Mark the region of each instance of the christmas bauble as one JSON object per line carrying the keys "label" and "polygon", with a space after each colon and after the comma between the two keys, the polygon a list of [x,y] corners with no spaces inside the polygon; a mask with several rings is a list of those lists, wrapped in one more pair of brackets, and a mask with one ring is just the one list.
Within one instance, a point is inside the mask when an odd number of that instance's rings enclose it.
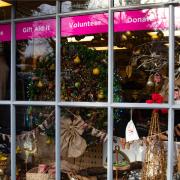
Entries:
{"label": "christmas bauble", "polygon": [[76,88],[79,88],[80,86],[80,82],[76,82],[75,85]]}
{"label": "christmas bauble", "polygon": [[103,99],[104,98],[104,94],[99,93],[98,95],[98,99]]}
{"label": "christmas bauble", "polygon": [[55,64],[53,64],[50,66],[50,70],[55,70]]}
{"label": "christmas bauble", "polygon": [[74,59],[74,63],[77,64],[79,64],[81,60],[80,60],[79,56],[76,56]]}
{"label": "christmas bauble", "polygon": [[121,37],[122,41],[126,41],[127,40],[127,36],[124,34],[123,33]]}
{"label": "christmas bauble", "polygon": [[48,138],[47,142],[46,140],[46,144],[52,144],[52,142],[51,138]]}
{"label": "christmas bauble", "polygon": [[93,75],[99,75],[100,73],[100,72],[99,68],[94,68],[93,71]]}
{"label": "christmas bauble", "polygon": [[43,86],[43,85],[42,81],[39,81],[37,85],[37,87],[42,88]]}

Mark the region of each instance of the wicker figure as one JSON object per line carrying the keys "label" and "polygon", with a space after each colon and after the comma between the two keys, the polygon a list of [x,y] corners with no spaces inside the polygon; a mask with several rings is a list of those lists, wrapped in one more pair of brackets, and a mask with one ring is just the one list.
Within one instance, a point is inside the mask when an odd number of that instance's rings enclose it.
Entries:
{"label": "wicker figure", "polygon": [[159,113],[154,110],[152,114],[151,120],[149,133],[149,137],[147,138],[146,145],[145,159],[144,160],[142,172],[142,179],[145,180],[165,180],[166,178],[166,155],[164,145],[162,141],[160,140],[159,135],[160,131],[159,124]]}

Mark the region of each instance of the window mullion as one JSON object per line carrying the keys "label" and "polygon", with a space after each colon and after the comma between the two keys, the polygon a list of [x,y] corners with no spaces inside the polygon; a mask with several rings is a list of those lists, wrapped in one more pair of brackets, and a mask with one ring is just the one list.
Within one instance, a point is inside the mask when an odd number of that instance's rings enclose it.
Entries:
{"label": "window mullion", "polygon": [[173,147],[174,141],[174,109],[172,109],[174,102],[174,46],[175,48],[174,43],[174,7],[175,6],[171,5],[169,7],[169,105],[170,107],[168,113],[169,111],[168,118],[168,146],[167,163],[168,161],[167,168],[167,178],[168,180],[172,180],[173,178],[173,163],[174,145]]}
{"label": "window mullion", "polygon": [[16,97],[16,60],[16,27],[14,19],[15,17],[15,6],[13,5],[11,9],[11,78],[10,95],[11,93],[10,100],[10,111],[11,129],[11,178],[12,180],[16,180],[16,109],[14,104],[12,103],[15,101]]}

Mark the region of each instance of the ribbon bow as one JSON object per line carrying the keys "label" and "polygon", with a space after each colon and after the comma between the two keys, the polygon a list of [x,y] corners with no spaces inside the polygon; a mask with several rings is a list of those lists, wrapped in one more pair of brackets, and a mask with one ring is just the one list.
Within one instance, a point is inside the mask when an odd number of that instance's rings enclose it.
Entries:
{"label": "ribbon bow", "polygon": [[[146,103],[150,104],[155,103],[160,103],[158,104],[163,103],[164,98],[163,97],[163,96],[158,93],[153,93],[151,96],[152,99],[146,100]],[[168,112],[168,110],[166,109],[161,109],[161,112],[164,114]],[[158,112],[158,109],[153,110],[157,112]]]}

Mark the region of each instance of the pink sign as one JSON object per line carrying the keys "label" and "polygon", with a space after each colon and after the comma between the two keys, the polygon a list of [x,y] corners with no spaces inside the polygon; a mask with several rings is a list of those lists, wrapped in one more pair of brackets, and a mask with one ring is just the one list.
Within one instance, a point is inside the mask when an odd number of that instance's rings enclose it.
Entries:
{"label": "pink sign", "polygon": [[[156,9],[148,9],[135,11],[117,12],[114,13],[114,31],[117,32],[129,31],[148,30],[159,30],[168,29],[168,8],[160,8]],[[61,36],[64,37],[80,35],[94,34],[101,33],[108,33],[108,15],[109,14],[106,13],[102,14],[85,15],[72,17],[62,18],[61,21]],[[56,23],[56,19],[50,19],[48,20],[42,20],[30,22],[17,23],[16,28],[16,39],[19,40],[38,38],[46,38],[55,37],[56,33],[56,29],[55,27]],[[10,25],[0,25],[0,41],[10,41]],[[178,12],[180,8],[176,7],[175,16],[176,28],[180,28],[180,16]]]}
{"label": "pink sign", "polygon": [[55,21],[57,20],[53,19],[49,19],[51,20],[42,20],[30,22],[26,22],[18,23],[16,29],[16,39],[19,40],[27,39],[40,38],[46,38],[55,37],[56,30]]}
{"label": "pink sign", "polygon": [[0,42],[3,41],[10,41],[11,39],[11,26],[8,24],[2,24],[4,25],[0,25]]}

